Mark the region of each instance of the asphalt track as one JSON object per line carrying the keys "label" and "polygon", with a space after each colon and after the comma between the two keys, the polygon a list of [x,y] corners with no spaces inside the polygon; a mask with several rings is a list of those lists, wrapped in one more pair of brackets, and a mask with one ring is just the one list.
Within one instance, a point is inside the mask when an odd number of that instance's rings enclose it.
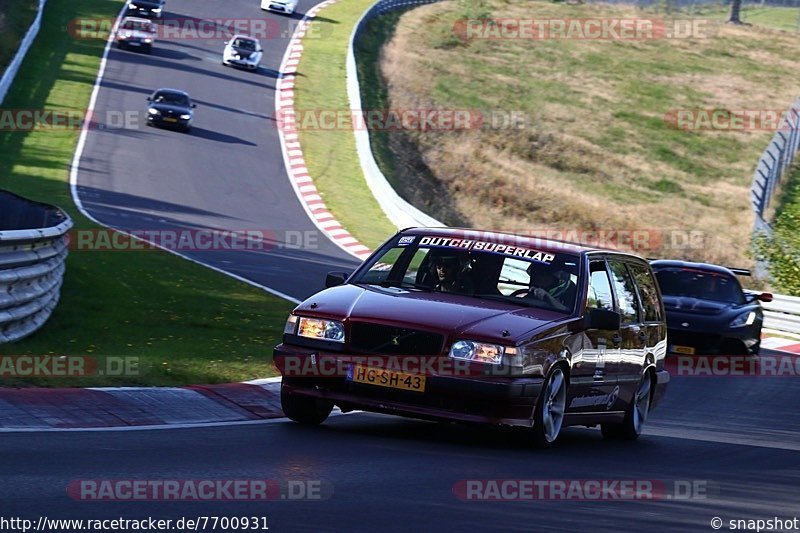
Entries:
{"label": "asphalt track", "polygon": [[[556,448],[545,451],[530,450],[524,432],[451,424],[440,424],[362,413],[333,416],[320,428],[308,428],[283,420],[258,425],[134,431],[32,433],[5,433],[0,441],[0,499],[3,503],[3,516],[65,518],[179,518],[183,516],[264,516],[270,531],[458,531],[711,531],[711,518],[734,519],[792,518],[799,515],[797,488],[800,484],[800,381],[795,377],[676,377],[663,403],[650,417],[644,436],[635,443],[604,441],[596,429],[568,428]],[[79,501],[67,496],[68,482],[83,479],[255,479],[320,481],[331,496],[324,500],[248,502]],[[645,480],[668,487],[696,483],[706,491],[693,498],[663,498],[647,501],[581,500],[500,502],[463,501],[454,495],[453,486],[464,479],[611,480]]]}
{"label": "asphalt track", "polygon": [[[224,38],[205,39],[210,33],[182,33],[157,41],[151,55],[111,48],[93,112],[98,126],[89,130],[75,180],[78,198],[91,216],[107,226],[130,231],[156,230],[175,235],[182,230],[205,229],[261,232],[267,235],[266,249],[210,250],[178,250],[183,254],[301,300],[322,288],[326,271],[353,269],[359,262],[330,241],[310,221],[295,194],[286,174],[276,126],[274,101],[277,70],[295,26],[316,0],[301,1],[293,18],[260,10],[258,0],[210,1],[169,0],[163,19],[205,21],[223,18],[244,21],[267,19],[262,68],[254,73],[221,66]],[[159,86],[187,90],[198,105],[191,134],[145,127],[146,96]]]}

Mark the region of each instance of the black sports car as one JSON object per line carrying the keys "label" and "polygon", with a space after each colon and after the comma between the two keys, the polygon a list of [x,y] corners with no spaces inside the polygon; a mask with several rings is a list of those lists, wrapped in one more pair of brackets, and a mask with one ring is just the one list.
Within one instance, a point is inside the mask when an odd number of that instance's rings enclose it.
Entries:
{"label": "black sports car", "polygon": [[193,117],[193,110],[196,106],[191,100],[187,93],[174,89],[161,88],[157,90],[150,96],[146,99],[149,103],[147,115],[147,124],[157,126],[171,127],[183,130],[185,132],[190,131]]}
{"label": "black sports car", "polygon": [[163,10],[165,4],[165,0],[129,0],[126,7],[126,16],[135,16],[149,18],[162,18]]}
{"label": "black sports car", "polygon": [[749,271],[738,269],[730,269],[717,265],[669,260],[656,260],[651,262],[663,296],[668,328],[668,352],[691,355],[698,354],[710,354],[757,355],[760,348],[763,314],[759,301],[772,301],[772,295],[768,293],[745,294],[735,274],[750,275]]}

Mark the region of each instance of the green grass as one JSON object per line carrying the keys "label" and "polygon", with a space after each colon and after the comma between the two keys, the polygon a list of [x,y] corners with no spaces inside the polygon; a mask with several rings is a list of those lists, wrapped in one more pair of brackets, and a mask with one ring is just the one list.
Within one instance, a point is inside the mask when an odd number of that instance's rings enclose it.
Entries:
{"label": "green grass", "polygon": [[[795,7],[761,6],[746,4],[741,9],[741,19],[743,23],[761,27],[796,33],[800,32],[800,9]],[[711,20],[726,21],[729,15],[729,8],[725,6],[716,6],[712,5],[707,7],[703,6],[697,6],[690,11],[694,16],[707,18]]]}
{"label": "green grass", "polygon": [[[323,200],[343,226],[365,245],[373,248],[378,246],[397,230],[380,208],[367,185],[356,152],[354,135],[348,121],[344,129],[304,129],[299,134],[306,163]],[[337,3],[323,10],[318,20],[313,22],[318,28],[309,32],[303,42],[304,50],[295,84],[295,106],[301,118],[306,113],[336,111],[348,116],[350,107],[345,84],[345,60],[350,35],[355,24],[365,10],[373,4],[373,0],[350,0]]]}
{"label": "green grass", "polygon": [[[0,345],[0,355],[41,354],[139,357],[142,369],[139,376],[94,376],[76,379],[3,379],[2,385],[78,386],[117,385],[175,385],[234,381],[272,375],[271,350],[281,337],[284,321],[293,305],[260,290],[174,256],[160,251],[126,252],[75,251],[69,256],[61,301],[49,322],[34,335],[17,343]],[[66,30],[68,22],[77,17],[113,17],[122,5],[112,0],[48,0],[43,27],[4,104],[4,108],[45,108],[83,110],[87,107],[104,44],[101,40],[74,40]],[[79,132],[43,130],[31,132],[0,132],[0,187],[36,200],[57,204],[70,213],[77,229],[97,228],[73,206],[67,183],[69,167]]]}
{"label": "green grass", "polygon": [[0,5],[0,76],[14,56],[22,39],[28,30],[37,13],[38,2],[33,0],[4,0]]}
{"label": "green grass", "polygon": [[778,200],[778,205],[772,226],[772,234],[767,238],[757,239],[756,246],[761,255],[768,260],[771,283],[778,292],[793,296],[800,296],[800,233],[798,229],[800,225],[800,165],[796,163],[791,170]]}

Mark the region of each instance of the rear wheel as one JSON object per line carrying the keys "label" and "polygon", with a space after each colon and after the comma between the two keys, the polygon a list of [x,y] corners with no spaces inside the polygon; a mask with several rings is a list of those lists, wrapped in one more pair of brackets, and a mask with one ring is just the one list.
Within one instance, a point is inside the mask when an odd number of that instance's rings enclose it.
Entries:
{"label": "rear wheel", "polygon": [[309,425],[319,425],[327,419],[333,408],[333,403],[328,401],[315,398],[297,395],[287,392],[282,385],[281,392],[281,404],[284,414],[290,419],[296,422]]}
{"label": "rear wheel", "polygon": [[558,365],[551,371],[544,384],[535,408],[533,433],[535,446],[541,448],[548,448],[556,441],[560,434],[566,406],[567,381],[563,371]]}
{"label": "rear wheel", "polygon": [[651,400],[652,379],[650,373],[645,373],[641,379],[634,397],[632,401],[626,409],[624,421],[620,424],[602,424],[601,429],[602,433],[605,438],[609,438],[629,440],[636,440],[640,435],[649,413]]}

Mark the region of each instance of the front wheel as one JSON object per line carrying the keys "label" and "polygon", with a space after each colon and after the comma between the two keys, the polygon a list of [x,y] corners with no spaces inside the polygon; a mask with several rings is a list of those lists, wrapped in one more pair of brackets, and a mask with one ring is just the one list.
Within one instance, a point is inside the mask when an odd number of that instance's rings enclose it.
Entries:
{"label": "front wheel", "polygon": [[296,422],[308,425],[319,425],[327,419],[333,408],[333,403],[328,401],[315,398],[297,395],[287,392],[283,386],[281,388],[281,406],[284,413],[288,418]]}
{"label": "front wheel", "polygon": [[624,421],[620,424],[601,424],[602,435],[606,438],[629,440],[636,440],[642,432],[644,424],[649,414],[651,402],[651,396],[652,380],[649,373],[645,373],[642,377],[633,400],[626,409]]}
{"label": "front wheel", "polygon": [[563,421],[566,407],[567,387],[567,381],[562,369],[557,366],[550,373],[544,384],[535,408],[533,429],[534,445],[539,448],[547,448],[553,445],[559,436]]}

